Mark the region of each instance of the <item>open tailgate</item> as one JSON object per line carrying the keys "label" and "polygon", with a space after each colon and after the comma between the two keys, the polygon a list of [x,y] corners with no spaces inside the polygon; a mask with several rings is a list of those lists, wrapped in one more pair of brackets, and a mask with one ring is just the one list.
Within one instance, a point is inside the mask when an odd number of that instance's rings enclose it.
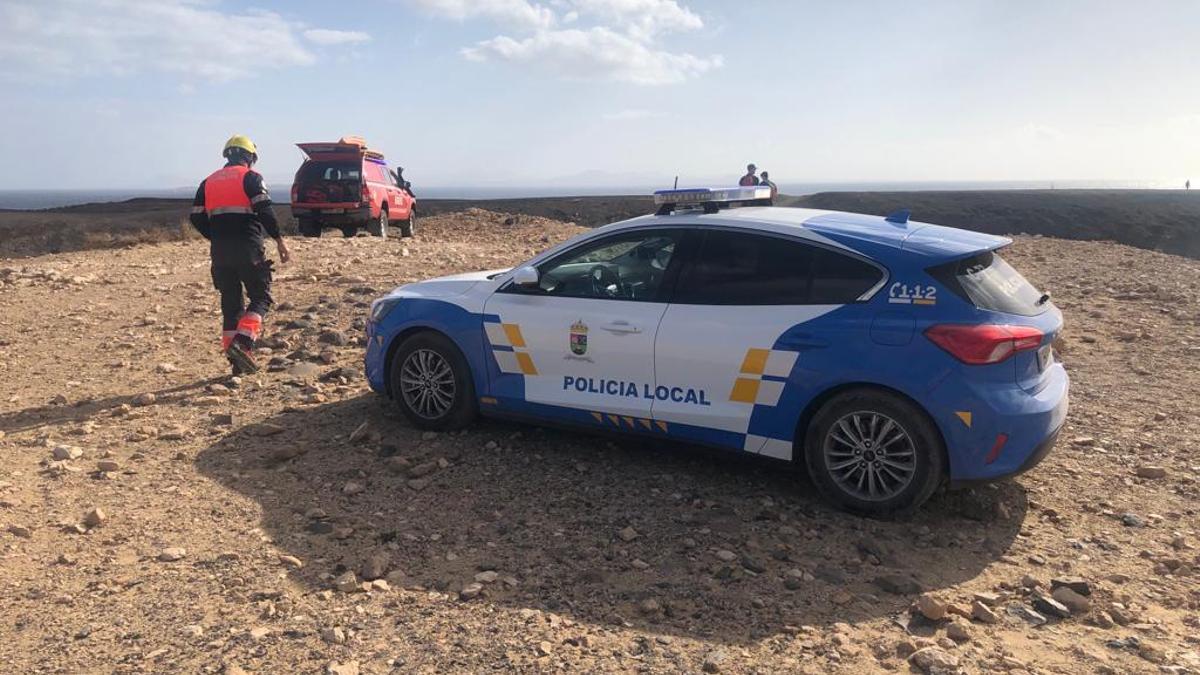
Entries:
{"label": "open tailgate", "polygon": [[309,159],[342,159],[369,156],[382,160],[382,154],[368,149],[365,140],[356,136],[345,136],[335,142],[320,142],[296,143]]}

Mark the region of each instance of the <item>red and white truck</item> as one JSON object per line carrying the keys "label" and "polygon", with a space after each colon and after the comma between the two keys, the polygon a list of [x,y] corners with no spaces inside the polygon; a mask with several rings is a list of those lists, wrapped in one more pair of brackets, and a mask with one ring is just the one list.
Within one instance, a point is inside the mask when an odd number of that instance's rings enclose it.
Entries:
{"label": "red and white truck", "polygon": [[307,158],[296,173],[291,192],[292,214],[298,220],[300,235],[318,238],[326,227],[340,229],[345,237],[353,237],[361,227],[373,235],[386,238],[392,225],[397,226],[402,237],[412,237],[414,232],[416,201],[409,190],[410,184],[399,175],[389,169],[382,153],[369,148],[361,137],[347,136],[335,142],[297,144]]}

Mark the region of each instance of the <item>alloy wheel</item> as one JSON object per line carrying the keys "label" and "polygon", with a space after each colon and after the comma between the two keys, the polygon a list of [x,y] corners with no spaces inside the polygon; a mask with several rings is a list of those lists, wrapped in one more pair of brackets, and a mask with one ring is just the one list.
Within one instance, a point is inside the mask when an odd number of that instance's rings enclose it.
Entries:
{"label": "alloy wheel", "polygon": [[453,370],[447,359],[437,352],[430,349],[418,349],[407,356],[401,370],[400,383],[401,394],[406,405],[416,414],[424,419],[435,420],[447,414],[455,401],[456,385]]}
{"label": "alloy wheel", "polygon": [[916,473],[916,448],[910,435],[902,425],[888,416],[872,411],[857,411],[842,416],[830,427],[823,442],[825,468],[841,490],[856,498],[869,501],[884,501],[897,495],[911,484]]}

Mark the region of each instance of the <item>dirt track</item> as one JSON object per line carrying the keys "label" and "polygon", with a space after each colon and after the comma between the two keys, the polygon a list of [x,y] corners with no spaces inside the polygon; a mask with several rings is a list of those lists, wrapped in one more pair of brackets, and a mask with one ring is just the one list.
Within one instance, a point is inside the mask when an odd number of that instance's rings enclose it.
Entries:
{"label": "dirt track", "polygon": [[[938,496],[910,521],[882,522],[849,517],[820,505],[804,478],[770,464],[678,446],[605,439],[485,421],[462,435],[421,434],[367,389],[361,375],[360,323],[369,299],[398,283],[431,275],[509,265],[577,230],[528,216],[509,226],[501,216],[475,211],[427,218],[417,240],[382,244],[374,239],[294,241],[295,263],[279,270],[269,340],[284,369],[230,384],[214,347],[219,321],[202,241],[0,261],[0,660],[6,672],[481,672],[493,670],[592,672],[854,672],[936,670],[954,660],[965,672],[1200,672],[1200,540],[1196,501],[1200,493],[1200,339],[1199,262],[1110,244],[1021,237],[1009,258],[1064,309],[1068,324],[1062,352],[1073,379],[1073,408],[1059,448],[1030,475],[996,485]],[[1063,577],[1082,577],[1091,606],[1037,628],[1029,622],[1034,594]],[[949,604],[952,620],[931,621],[909,609],[923,589]],[[934,616],[946,609],[931,597],[923,605]]]}

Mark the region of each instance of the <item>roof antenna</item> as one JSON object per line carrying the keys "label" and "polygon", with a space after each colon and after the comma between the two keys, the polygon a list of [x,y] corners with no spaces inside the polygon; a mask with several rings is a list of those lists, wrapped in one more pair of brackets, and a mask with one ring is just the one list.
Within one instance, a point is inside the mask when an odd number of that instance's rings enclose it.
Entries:
{"label": "roof antenna", "polygon": [[674,181],[674,185],[673,189],[678,189],[678,179],[679,179],[678,175],[676,175]]}
{"label": "roof antenna", "polygon": [[911,213],[909,209],[901,209],[886,216],[885,221],[901,225],[906,225],[909,220]]}

